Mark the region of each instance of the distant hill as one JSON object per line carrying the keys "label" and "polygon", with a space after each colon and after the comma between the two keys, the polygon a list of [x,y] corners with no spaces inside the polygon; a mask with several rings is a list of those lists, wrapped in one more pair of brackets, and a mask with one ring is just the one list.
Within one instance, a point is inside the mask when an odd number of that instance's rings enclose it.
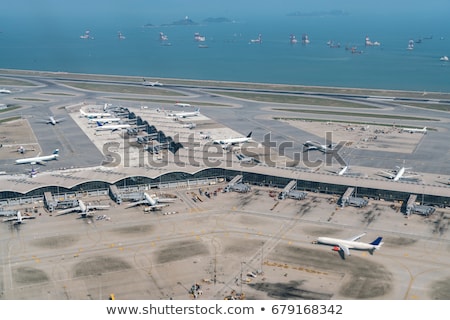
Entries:
{"label": "distant hill", "polygon": [[176,21],[173,22],[168,24],[163,24],[160,26],[166,26],[183,25],[197,25],[199,24],[195,22],[187,17],[186,18]]}

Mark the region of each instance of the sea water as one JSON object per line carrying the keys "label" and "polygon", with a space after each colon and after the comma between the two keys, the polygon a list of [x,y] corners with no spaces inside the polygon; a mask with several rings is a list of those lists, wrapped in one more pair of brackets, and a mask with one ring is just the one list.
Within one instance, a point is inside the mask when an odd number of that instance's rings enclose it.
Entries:
{"label": "sea water", "polygon": [[[203,80],[214,80],[344,87],[450,92],[450,63],[439,60],[443,56],[450,55],[450,35],[445,18],[427,17],[416,18],[349,15],[331,15],[304,17],[294,17],[286,15],[242,17],[238,20],[224,23],[203,23],[199,16],[197,25],[179,26],[144,26],[148,21],[127,16],[120,20],[101,17],[89,20],[60,17],[54,20],[46,18],[30,20],[4,19],[0,25],[0,68],[82,73],[138,76],[145,78],[185,78]],[[365,46],[366,35],[373,41],[380,42],[380,46]],[[197,32],[206,37],[206,42],[196,42],[193,35]],[[290,44],[289,38],[292,33],[299,40],[297,44]],[[302,34],[308,34],[310,44],[302,44]],[[168,41],[160,42],[159,37],[160,31],[168,36]],[[341,44],[339,48],[329,48],[327,41]],[[409,40],[415,40],[414,50],[407,50]],[[90,39],[79,38],[86,30],[90,31]],[[263,37],[261,43],[251,43],[259,34]],[[119,30],[126,39],[119,40]],[[352,46],[357,53],[351,53]]]}

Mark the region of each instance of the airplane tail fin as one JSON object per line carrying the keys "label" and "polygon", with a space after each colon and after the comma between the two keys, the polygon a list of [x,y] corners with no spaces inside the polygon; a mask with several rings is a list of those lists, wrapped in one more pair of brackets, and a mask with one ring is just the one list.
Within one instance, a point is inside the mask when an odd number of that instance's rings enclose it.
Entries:
{"label": "airplane tail fin", "polygon": [[247,136],[247,138],[250,138],[252,134],[252,130]]}
{"label": "airplane tail fin", "polygon": [[97,121],[97,125],[99,126],[103,126],[103,123],[101,121]]}
{"label": "airplane tail fin", "polygon": [[53,152],[53,154],[59,154],[59,149],[55,149]]}
{"label": "airplane tail fin", "polygon": [[369,244],[380,247],[383,243],[382,241],[382,237],[378,237],[378,238]]}

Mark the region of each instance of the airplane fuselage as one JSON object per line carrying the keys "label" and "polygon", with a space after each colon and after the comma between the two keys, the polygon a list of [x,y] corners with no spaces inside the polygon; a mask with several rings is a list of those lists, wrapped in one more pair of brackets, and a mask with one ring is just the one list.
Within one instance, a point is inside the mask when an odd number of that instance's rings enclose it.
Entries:
{"label": "airplane fuselage", "polygon": [[317,243],[322,244],[334,246],[338,246],[342,245],[348,247],[349,249],[366,250],[370,250],[378,248],[378,246],[367,243],[357,241],[353,241],[340,239],[325,237],[320,237],[317,239]]}
{"label": "airplane fuselage", "polygon": [[16,164],[24,164],[28,163],[32,164],[41,163],[39,162],[54,160],[58,158],[58,154],[52,154],[52,155],[37,157],[25,158],[16,160]]}

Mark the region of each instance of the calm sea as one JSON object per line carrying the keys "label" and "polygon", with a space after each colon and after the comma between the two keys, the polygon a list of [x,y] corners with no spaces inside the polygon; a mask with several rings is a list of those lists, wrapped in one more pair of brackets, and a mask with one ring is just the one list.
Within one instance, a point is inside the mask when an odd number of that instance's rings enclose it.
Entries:
{"label": "calm sea", "polygon": [[[119,22],[100,19],[94,24],[76,20],[66,23],[63,19],[29,23],[25,21],[7,20],[0,25],[0,68],[25,69],[139,76],[148,78],[159,77],[309,85],[450,92],[450,62],[440,61],[441,56],[450,55],[450,36],[445,19],[399,17],[393,18],[342,16],[327,15],[320,17],[283,17],[259,19],[252,17],[231,23],[212,23],[193,26],[163,26],[144,27],[145,21],[139,21],[129,18]],[[366,35],[373,41],[378,41],[380,46],[365,47],[364,42]],[[207,38],[201,43],[193,41],[196,31]],[[168,35],[167,45],[163,45],[159,40],[160,31]],[[289,43],[289,35],[294,33],[299,41],[294,46]],[[307,46],[301,44],[302,34],[308,34],[310,42]],[[250,43],[258,34],[262,34],[262,44]],[[85,30],[89,30],[93,39],[80,39]],[[340,44],[341,48],[331,48],[326,45],[330,40]],[[407,50],[409,40],[415,40],[414,50]],[[355,47],[361,54],[352,53],[345,47]],[[119,40],[118,35],[119,30],[126,39]],[[199,43],[207,47],[199,49]]]}

